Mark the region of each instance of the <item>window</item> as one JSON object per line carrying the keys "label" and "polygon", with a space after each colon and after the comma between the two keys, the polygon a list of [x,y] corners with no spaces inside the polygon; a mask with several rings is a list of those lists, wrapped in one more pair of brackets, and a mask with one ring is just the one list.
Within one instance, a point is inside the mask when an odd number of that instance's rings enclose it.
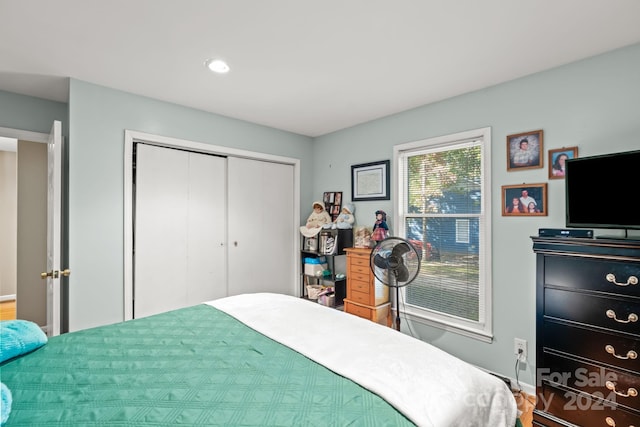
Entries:
{"label": "window", "polygon": [[461,219],[456,219],[456,243],[462,243],[466,244],[470,243],[469,236],[470,236],[469,227],[469,220]]}
{"label": "window", "polygon": [[423,252],[420,273],[411,284],[402,288],[400,309],[410,318],[490,342],[492,338],[491,312],[490,171],[490,127],[476,130],[398,145],[394,149],[394,161],[396,166],[398,190],[396,211],[400,234]]}

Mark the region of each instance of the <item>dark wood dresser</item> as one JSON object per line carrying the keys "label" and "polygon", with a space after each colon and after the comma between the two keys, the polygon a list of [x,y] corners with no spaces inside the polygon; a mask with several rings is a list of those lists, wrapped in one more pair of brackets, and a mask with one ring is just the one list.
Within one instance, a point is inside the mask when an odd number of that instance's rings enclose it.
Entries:
{"label": "dark wood dresser", "polygon": [[640,427],[640,282],[640,241],[624,240],[532,237],[536,261],[536,368],[537,372],[536,389],[537,400],[533,422],[534,426],[590,426]]}

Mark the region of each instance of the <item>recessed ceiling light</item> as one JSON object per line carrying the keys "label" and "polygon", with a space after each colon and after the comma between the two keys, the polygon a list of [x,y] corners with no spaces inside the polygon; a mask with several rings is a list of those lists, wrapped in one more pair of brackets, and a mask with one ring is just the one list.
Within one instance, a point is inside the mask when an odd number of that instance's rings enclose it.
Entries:
{"label": "recessed ceiling light", "polygon": [[205,66],[212,71],[216,73],[223,74],[229,72],[230,68],[227,63],[223,60],[219,59],[210,59],[206,61],[205,62]]}

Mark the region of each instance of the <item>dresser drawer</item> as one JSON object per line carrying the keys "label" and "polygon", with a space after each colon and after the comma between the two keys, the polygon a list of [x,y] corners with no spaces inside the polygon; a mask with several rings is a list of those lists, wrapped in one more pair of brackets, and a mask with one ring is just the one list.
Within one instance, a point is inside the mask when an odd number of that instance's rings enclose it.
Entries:
{"label": "dresser drawer", "polygon": [[545,302],[545,315],[606,328],[616,332],[622,332],[637,335],[640,339],[640,300],[636,300],[629,297],[625,297],[589,294],[578,292],[546,288],[544,292]]}
{"label": "dresser drawer", "polygon": [[391,326],[391,320],[390,303],[388,303],[373,307],[368,306],[364,306],[349,300],[344,300],[344,309],[346,313],[354,314],[355,315],[389,327]]}
{"label": "dresser drawer", "polygon": [[[572,326],[546,319],[544,323],[542,333],[545,340],[540,342],[545,351],[551,349],[590,359],[598,363],[604,363],[615,367],[633,371],[636,375],[640,375],[640,340],[629,336],[610,333],[576,325]],[[538,367],[549,366],[544,360],[537,361]]]}
{"label": "dresser drawer", "polygon": [[351,274],[356,274],[369,276],[370,274],[370,269],[368,265],[364,266],[365,265],[350,265],[350,268]]}
{"label": "dresser drawer", "polygon": [[349,284],[350,291],[355,291],[365,293],[370,293],[372,287],[368,281],[357,280],[350,277]]}
{"label": "dresser drawer", "polygon": [[546,412],[581,427],[599,427],[614,426],[619,427],[638,426],[638,414],[620,407],[584,394],[576,393],[559,388],[543,383],[539,390],[536,409]]}
{"label": "dresser drawer", "polygon": [[350,269],[350,271],[349,280],[353,280],[366,282],[370,282],[370,280],[371,276],[367,273],[361,273],[353,272],[353,269]]}
{"label": "dresser drawer", "polygon": [[345,301],[345,312],[361,317],[366,319],[370,319],[371,315],[371,309],[367,307],[365,307],[355,304],[350,303],[347,301]]}
{"label": "dresser drawer", "polygon": [[554,382],[590,395],[595,399],[601,399],[636,410],[640,410],[640,376],[631,374],[625,371],[610,369],[606,367],[554,354],[545,354],[544,359],[545,366],[553,366],[553,370],[543,368],[538,370],[540,376],[539,380]]}
{"label": "dresser drawer", "polygon": [[640,262],[628,262],[565,256],[545,256],[544,261],[544,285],[549,286],[589,290],[640,297],[640,283],[632,284],[632,282],[640,282]]}
{"label": "dresser drawer", "polygon": [[354,302],[367,305],[371,305],[372,303],[372,296],[367,292],[365,293],[352,290],[348,298]]}
{"label": "dresser drawer", "polygon": [[347,255],[350,265],[354,266],[358,266],[365,267],[368,269],[370,264],[370,258],[369,254],[356,254],[350,253]]}

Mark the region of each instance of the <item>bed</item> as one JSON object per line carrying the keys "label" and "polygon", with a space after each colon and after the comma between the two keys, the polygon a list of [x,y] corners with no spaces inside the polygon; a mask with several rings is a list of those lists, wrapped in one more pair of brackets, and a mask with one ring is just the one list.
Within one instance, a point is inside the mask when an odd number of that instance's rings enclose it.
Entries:
{"label": "bed", "polygon": [[1,382],[11,391],[12,403],[6,426],[173,426],[177,425],[290,426],[470,426],[512,427],[516,425],[516,404],[510,390],[501,380],[426,343],[372,322],[298,298],[277,294],[261,293],[233,296],[152,316],[52,337],[36,350],[4,362],[0,367]]}

